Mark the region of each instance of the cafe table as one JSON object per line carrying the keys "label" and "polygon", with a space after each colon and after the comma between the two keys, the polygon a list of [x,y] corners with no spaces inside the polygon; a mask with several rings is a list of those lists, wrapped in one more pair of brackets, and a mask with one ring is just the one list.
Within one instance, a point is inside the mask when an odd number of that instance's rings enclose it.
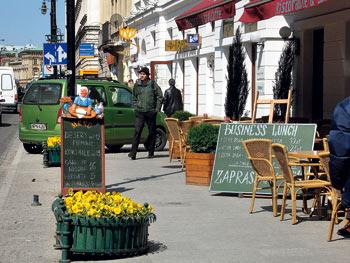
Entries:
{"label": "cafe table", "polygon": [[288,152],[288,156],[293,157],[310,159],[319,159],[318,153],[322,152],[324,151],[315,151],[309,150],[311,151],[300,151]]}
{"label": "cafe table", "polygon": [[[319,178],[318,170],[316,169],[320,166],[319,162],[319,158],[318,153],[323,152],[321,151],[314,151],[311,150],[307,151],[298,151],[290,152],[289,151],[288,156],[293,157],[304,159],[307,159],[300,162],[307,163],[308,163],[308,166],[311,167],[312,171],[314,172],[311,174],[315,176],[315,178]],[[308,173],[304,173],[304,169],[302,169],[303,173],[304,180],[308,179],[307,177]]]}

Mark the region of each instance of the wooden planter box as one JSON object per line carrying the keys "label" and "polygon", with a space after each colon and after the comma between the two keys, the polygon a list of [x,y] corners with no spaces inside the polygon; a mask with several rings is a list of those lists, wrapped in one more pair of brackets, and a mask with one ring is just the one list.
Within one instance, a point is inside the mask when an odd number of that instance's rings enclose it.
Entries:
{"label": "wooden planter box", "polygon": [[196,185],[209,186],[210,184],[213,166],[214,161],[215,157],[215,153],[192,153],[190,152],[186,154],[186,184]]}

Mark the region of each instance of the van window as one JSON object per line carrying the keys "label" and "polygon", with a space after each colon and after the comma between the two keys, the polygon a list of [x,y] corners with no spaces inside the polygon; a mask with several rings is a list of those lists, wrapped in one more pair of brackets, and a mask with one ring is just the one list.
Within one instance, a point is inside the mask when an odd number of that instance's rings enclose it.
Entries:
{"label": "van window", "polygon": [[97,104],[99,104],[101,101],[103,104],[103,106],[107,106],[107,102],[106,97],[105,90],[103,86],[99,86],[85,85],[89,90],[89,94],[88,95],[92,102],[94,106]]}
{"label": "van window", "polygon": [[40,104],[43,105],[55,105],[59,104],[59,100],[61,96],[61,90],[62,86],[61,84],[53,83],[35,83],[30,86],[30,87],[26,93],[25,98],[24,96],[23,104],[34,105]]}
{"label": "van window", "polygon": [[118,87],[111,87],[109,88],[111,93],[112,99],[114,106],[119,107],[131,107],[132,105],[132,95],[130,91],[124,88]]}
{"label": "van window", "polygon": [[1,77],[1,86],[2,90],[12,90],[13,88],[12,78],[10,74],[2,74]]}

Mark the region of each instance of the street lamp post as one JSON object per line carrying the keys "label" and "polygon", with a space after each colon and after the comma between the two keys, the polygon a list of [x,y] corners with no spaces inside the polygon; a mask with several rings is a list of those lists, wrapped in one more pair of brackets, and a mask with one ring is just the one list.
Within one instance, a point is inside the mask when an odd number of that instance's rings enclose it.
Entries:
{"label": "street lamp post", "polygon": [[75,96],[75,19],[74,21],[75,13],[75,1],[73,0],[68,0],[66,1],[67,5],[66,11],[67,19],[67,62],[68,80],[67,78],[68,86],[68,91],[67,89],[68,96],[73,97]]}
{"label": "street lamp post", "polygon": [[[57,33],[56,14],[56,0],[51,0],[51,4],[50,21],[51,22],[50,25],[51,30],[50,31],[50,36],[48,40],[52,43],[52,42],[56,43],[58,39],[57,37]],[[46,14],[47,10],[46,4],[45,0],[43,0],[41,11],[42,14]],[[54,72],[54,78],[57,78],[57,65],[55,65],[53,66]]]}

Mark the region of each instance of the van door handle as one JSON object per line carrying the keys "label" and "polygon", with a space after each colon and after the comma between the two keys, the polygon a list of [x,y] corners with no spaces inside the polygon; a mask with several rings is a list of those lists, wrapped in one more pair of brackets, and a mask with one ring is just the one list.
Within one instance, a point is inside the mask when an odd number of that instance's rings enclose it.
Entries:
{"label": "van door handle", "polygon": [[123,114],[123,111],[117,111],[117,114]]}

